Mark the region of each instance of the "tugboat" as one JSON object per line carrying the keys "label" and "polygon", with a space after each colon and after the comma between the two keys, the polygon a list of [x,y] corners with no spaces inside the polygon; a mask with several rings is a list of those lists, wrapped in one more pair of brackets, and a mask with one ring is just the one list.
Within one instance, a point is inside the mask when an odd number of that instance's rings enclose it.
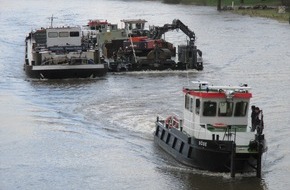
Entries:
{"label": "tugboat", "polygon": [[176,114],[163,119],[159,116],[157,117],[156,128],[154,135],[154,142],[177,160],[186,165],[200,169],[216,172],[230,172],[233,178],[237,172],[240,173],[251,171],[256,171],[256,176],[261,178],[261,164],[262,154],[267,151],[266,141],[263,132],[264,125],[263,120],[263,115],[261,110],[252,113],[255,122],[252,122],[252,126],[248,125],[249,106],[252,95],[250,91],[251,88],[246,85],[236,86],[213,86],[208,84],[208,82],[192,82],[191,86],[183,88],[184,98],[184,118],[180,119]]}
{"label": "tugboat", "polygon": [[[101,60],[96,44],[92,39],[89,32],[86,35],[80,26],[72,27],[53,27],[51,22],[51,27],[38,29],[38,30],[30,32],[25,41],[26,45],[25,62],[24,69],[28,77],[40,79],[53,79],[76,78],[101,77],[106,75],[108,68],[106,63]],[[54,20],[52,16],[51,21]]]}

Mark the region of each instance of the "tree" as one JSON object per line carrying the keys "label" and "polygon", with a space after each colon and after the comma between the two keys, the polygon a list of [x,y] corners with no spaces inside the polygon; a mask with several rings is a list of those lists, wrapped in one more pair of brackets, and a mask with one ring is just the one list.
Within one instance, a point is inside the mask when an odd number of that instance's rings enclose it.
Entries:
{"label": "tree", "polygon": [[290,0],[281,0],[282,5],[286,6],[290,6]]}

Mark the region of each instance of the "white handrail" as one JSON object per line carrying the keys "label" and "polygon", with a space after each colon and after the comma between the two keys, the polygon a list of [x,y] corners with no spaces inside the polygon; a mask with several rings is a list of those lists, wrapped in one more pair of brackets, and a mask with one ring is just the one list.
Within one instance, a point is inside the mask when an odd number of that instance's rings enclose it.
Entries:
{"label": "white handrail", "polygon": [[[203,123],[192,122],[192,121],[186,119],[184,120],[190,123],[190,126],[188,126],[184,124],[183,123],[183,128],[187,128],[185,129],[187,130],[192,134],[196,134],[197,132],[197,137],[198,137],[202,134],[204,133],[205,135],[205,137],[207,137],[209,133],[207,126],[207,124]],[[202,127],[199,127],[197,130],[195,126],[200,126],[202,125],[206,126],[204,128],[204,131],[199,131],[203,129]]]}

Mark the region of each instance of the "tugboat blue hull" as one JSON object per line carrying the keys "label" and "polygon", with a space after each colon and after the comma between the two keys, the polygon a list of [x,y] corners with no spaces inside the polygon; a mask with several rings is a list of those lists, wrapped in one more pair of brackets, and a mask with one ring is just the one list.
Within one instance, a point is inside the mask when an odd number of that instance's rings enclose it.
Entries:
{"label": "tugboat blue hull", "polygon": [[[206,140],[198,139],[191,137],[187,135],[181,131],[175,128],[168,128],[160,122],[156,122],[156,129],[155,133],[154,138],[155,143],[157,144],[168,153],[174,157],[175,159],[184,164],[198,169],[206,170],[216,172],[230,172],[232,159],[231,160],[232,153],[232,149],[233,141],[228,141]],[[244,172],[253,170],[256,165],[256,160],[257,152],[252,154],[236,154],[234,162],[234,168],[236,172]]]}

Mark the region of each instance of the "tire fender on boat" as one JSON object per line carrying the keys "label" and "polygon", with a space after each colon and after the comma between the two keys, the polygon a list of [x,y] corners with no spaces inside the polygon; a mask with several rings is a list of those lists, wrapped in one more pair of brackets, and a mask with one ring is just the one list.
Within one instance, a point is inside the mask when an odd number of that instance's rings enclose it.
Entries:
{"label": "tire fender on boat", "polygon": [[179,119],[175,116],[168,116],[165,121],[165,124],[170,128],[174,128],[172,127],[177,128],[179,127]]}

